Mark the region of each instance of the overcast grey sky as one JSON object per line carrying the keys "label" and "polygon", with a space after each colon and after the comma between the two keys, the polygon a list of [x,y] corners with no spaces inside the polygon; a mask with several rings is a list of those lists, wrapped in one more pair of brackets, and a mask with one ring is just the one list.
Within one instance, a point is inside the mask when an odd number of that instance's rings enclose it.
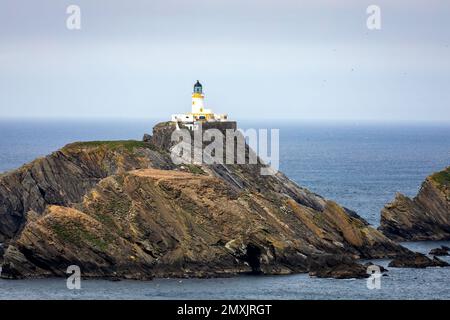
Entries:
{"label": "overcast grey sky", "polygon": [[[256,118],[400,120],[410,121],[425,120],[450,121],[450,0],[397,0],[393,1],[335,0],[155,0],[151,1],[83,0],[0,0],[0,117],[80,117],[95,118],[110,117],[169,118],[170,114],[189,111],[192,86],[197,78],[203,83],[208,107],[219,113],[228,113],[233,119]],[[382,29],[375,31],[366,28],[366,9],[371,3],[381,7]],[[81,7],[81,30],[70,31],[66,27],[66,9],[71,3]]]}

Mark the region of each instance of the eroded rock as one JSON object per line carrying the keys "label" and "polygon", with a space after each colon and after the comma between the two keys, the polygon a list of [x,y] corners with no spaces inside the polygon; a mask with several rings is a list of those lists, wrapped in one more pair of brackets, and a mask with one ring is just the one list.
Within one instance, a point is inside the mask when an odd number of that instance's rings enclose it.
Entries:
{"label": "eroded rock", "polygon": [[326,254],[322,255],[314,255],[309,258],[309,275],[322,278],[335,278],[340,279],[361,278],[365,278],[369,277],[366,266],[359,264],[356,260],[349,256],[345,255],[333,255]]}
{"label": "eroded rock", "polygon": [[449,255],[449,248],[445,246],[441,246],[440,248],[435,248],[431,250],[430,250],[429,254],[431,255],[438,256],[445,256]]}
{"label": "eroded rock", "polygon": [[[65,276],[67,265],[78,264],[84,277],[149,279],[153,277],[200,277],[223,276],[240,273],[285,274],[310,271],[317,276],[346,277],[362,277],[363,266],[356,263],[357,258],[391,258],[409,251],[389,239],[369,225],[355,213],[300,187],[281,173],[270,176],[260,175],[261,163],[253,165],[191,165],[175,166],[169,158],[170,134],[176,128],[168,123],[155,126],[150,142],[126,141],[73,143],[48,156],[0,177],[0,235],[6,244],[3,277],[32,277]],[[312,263],[310,258],[322,255],[328,257]]]}
{"label": "eroded rock", "polygon": [[414,254],[409,254],[397,257],[389,263],[388,267],[403,268],[416,268],[439,267],[446,267],[450,265],[447,262],[443,261],[436,257],[433,257],[433,259],[428,258],[426,255],[419,253],[412,253]]}
{"label": "eroded rock", "polygon": [[447,240],[450,240],[450,166],[446,169],[432,175],[425,180],[418,194],[415,198],[411,199],[401,194],[397,194],[394,201],[384,207],[381,213],[381,221],[379,229],[390,238],[399,241]]}

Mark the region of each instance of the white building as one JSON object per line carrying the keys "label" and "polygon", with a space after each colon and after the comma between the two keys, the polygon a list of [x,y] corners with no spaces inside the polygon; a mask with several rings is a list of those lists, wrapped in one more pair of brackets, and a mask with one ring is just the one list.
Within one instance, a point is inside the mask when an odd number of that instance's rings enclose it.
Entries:
{"label": "white building", "polygon": [[204,96],[202,86],[198,80],[195,84],[192,95],[192,104],[190,113],[182,114],[173,114],[171,117],[171,121],[176,122],[180,122],[191,129],[195,127],[196,122],[207,122],[224,121],[228,121],[227,114],[214,114],[211,109],[205,109]]}

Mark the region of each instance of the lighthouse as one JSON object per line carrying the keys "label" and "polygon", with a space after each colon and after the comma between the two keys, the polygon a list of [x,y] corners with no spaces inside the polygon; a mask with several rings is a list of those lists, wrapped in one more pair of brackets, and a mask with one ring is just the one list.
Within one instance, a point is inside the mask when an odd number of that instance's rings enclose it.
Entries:
{"label": "lighthouse", "polygon": [[196,123],[201,122],[222,122],[227,121],[227,114],[214,114],[211,109],[205,109],[205,97],[202,84],[197,80],[193,87],[191,109],[191,113],[179,114],[173,114],[170,121],[177,122],[181,122],[186,126],[190,128],[194,127]]}
{"label": "lighthouse", "polygon": [[204,113],[204,99],[203,88],[200,82],[197,79],[197,82],[195,83],[192,95],[192,113],[195,114],[199,114]]}
{"label": "lighthouse", "polygon": [[192,96],[192,102],[191,113],[195,120],[201,121],[220,120],[216,119],[216,115],[209,109],[205,108],[203,89],[203,87],[198,79],[194,86]]}

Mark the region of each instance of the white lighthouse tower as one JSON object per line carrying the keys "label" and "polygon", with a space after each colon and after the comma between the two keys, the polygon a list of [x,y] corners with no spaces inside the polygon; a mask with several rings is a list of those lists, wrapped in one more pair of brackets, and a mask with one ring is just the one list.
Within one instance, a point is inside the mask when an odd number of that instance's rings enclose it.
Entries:
{"label": "white lighthouse tower", "polygon": [[205,110],[204,109],[204,97],[203,90],[202,86],[198,80],[197,81],[196,83],[195,83],[192,95],[192,113],[195,114],[203,114]]}
{"label": "white lighthouse tower", "polygon": [[201,121],[220,120],[216,119],[216,115],[209,109],[205,108],[203,89],[201,84],[198,80],[194,85],[192,96],[192,102],[191,113],[195,120]]}
{"label": "white lighthouse tower", "polygon": [[214,114],[211,109],[206,109],[205,106],[203,88],[200,82],[198,80],[194,85],[192,96],[191,112],[184,114],[173,114],[170,121],[177,122],[182,122],[186,126],[192,129],[197,122],[206,122],[227,121],[227,114]]}

